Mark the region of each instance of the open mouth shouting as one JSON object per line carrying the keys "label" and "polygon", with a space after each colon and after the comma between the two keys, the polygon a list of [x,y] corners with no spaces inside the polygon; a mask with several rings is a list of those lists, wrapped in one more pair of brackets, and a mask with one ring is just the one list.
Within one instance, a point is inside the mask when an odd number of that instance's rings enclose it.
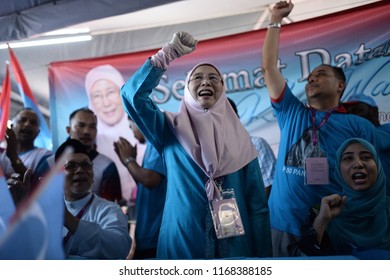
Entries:
{"label": "open mouth shouting", "polygon": [[366,183],[368,177],[365,173],[359,172],[352,174],[352,180],[357,184],[362,184]]}
{"label": "open mouth shouting", "polygon": [[199,97],[209,97],[213,96],[213,92],[210,90],[200,90],[198,94]]}

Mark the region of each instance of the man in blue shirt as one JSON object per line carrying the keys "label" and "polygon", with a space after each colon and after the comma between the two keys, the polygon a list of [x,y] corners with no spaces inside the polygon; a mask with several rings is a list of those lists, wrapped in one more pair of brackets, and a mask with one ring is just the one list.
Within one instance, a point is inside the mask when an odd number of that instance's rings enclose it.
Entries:
{"label": "man in blue shirt", "polygon": [[[87,259],[125,259],[131,247],[131,239],[128,233],[127,218],[123,213],[118,204],[104,199],[97,196],[91,192],[93,180],[93,172],[92,163],[83,144],[74,139],[69,139],[62,144],[57,150],[55,156],[56,162],[63,154],[65,158],[64,170],[65,174],[65,187],[64,191],[65,201],[65,216],[63,232],[63,241],[66,258]],[[74,149],[69,154],[65,153],[68,148]]]}
{"label": "man in blue shirt", "polygon": [[282,19],[289,15],[294,6],[292,2],[280,1],[273,7],[268,28],[262,49],[262,70],[264,78],[281,132],[280,143],[274,181],[269,201],[273,251],[274,257],[289,256],[289,245],[296,243],[300,235],[300,229],[304,222],[309,208],[320,203],[322,197],[334,193],[338,193],[342,190],[332,176],[335,166],[335,154],[339,146],[346,140],[353,137],[364,138],[374,145],[380,152],[389,148],[389,141],[385,142],[369,121],[347,113],[340,100],[346,86],[346,78],[341,68],[328,65],[321,65],[317,67],[308,75],[305,89],[308,105],[306,106],[292,93],[278,67],[279,49],[279,39]]}
{"label": "man in blue shirt", "polygon": [[137,147],[132,145],[125,139],[120,137],[119,141],[115,142],[115,150],[121,160],[137,183],[138,187],[136,201],[136,216],[135,239],[136,246],[133,259],[147,259],[156,257],[157,246],[159,233],[165,201],[166,192],[167,186],[166,187],[165,169],[162,158],[153,147],[146,139],[142,133],[130,119],[129,121],[135,137],[142,144],[147,143],[142,166],[139,166],[136,160]]}

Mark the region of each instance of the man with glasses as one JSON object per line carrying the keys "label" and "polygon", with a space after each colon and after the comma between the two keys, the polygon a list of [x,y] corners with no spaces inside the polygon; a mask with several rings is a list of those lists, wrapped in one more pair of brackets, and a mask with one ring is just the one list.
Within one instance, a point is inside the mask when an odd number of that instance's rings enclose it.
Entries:
{"label": "man with glasses", "polygon": [[75,259],[125,259],[131,247],[131,239],[128,233],[127,224],[127,218],[123,213],[119,205],[101,198],[91,192],[94,178],[93,170],[93,166],[84,145],[75,139],[69,139],[58,148],[55,155],[56,162],[60,157],[68,148],[72,149],[71,153],[66,155],[64,167],[65,177],[65,216],[63,232],[63,241],[66,258]]}
{"label": "man with glasses", "polygon": [[[92,192],[105,199],[116,202],[122,202],[121,184],[118,170],[114,161],[104,154],[100,153],[96,150],[97,118],[93,111],[85,107],[76,110],[71,113],[69,117],[69,124],[66,128],[69,138],[78,140],[86,147],[87,152],[93,163],[94,178]],[[54,164],[54,154],[41,161],[37,169],[35,177],[45,176],[45,174]]]}

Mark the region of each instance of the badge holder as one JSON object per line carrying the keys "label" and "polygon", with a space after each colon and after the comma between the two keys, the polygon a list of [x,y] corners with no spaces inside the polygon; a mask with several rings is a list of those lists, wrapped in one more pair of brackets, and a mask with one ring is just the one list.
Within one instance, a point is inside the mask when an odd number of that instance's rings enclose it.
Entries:
{"label": "badge holder", "polygon": [[[307,157],[306,157],[304,166],[305,168],[305,185],[324,185],[329,184],[329,169],[328,160],[325,152],[321,151],[320,147],[318,142],[316,140],[316,145],[309,145],[307,152]],[[318,139],[318,130],[316,134],[316,139]]]}
{"label": "badge holder", "polygon": [[209,202],[210,208],[212,215],[215,230],[217,238],[220,239],[236,236],[240,236],[245,234],[244,229],[235,197],[234,190],[232,189],[227,189],[220,192],[220,197],[216,198]]}

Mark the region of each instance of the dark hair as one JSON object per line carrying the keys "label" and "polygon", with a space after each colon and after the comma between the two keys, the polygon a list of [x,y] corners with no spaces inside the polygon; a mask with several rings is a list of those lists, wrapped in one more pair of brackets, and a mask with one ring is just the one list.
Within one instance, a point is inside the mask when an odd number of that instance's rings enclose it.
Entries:
{"label": "dark hair", "polygon": [[332,68],[334,72],[336,77],[341,80],[345,82],[346,82],[346,77],[344,72],[342,68],[340,67],[331,66],[331,68]]}
{"label": "dark hair", "polygon": [[84,145],[79,141],[75,139],[67,139],[64,143],[59,146],[55,153],[55,161],[57,161],[65,151],[67,148],[71,148],[72,149],[71,153],[73,154],[76,153],[80,153],[85,154],[89,157],[88,153]]}
{"label": "dark hair", "polygon": [[40,125],[40,121],[39,117],[35,111],[30,107],[24,107],[26,108],[22,108],[17,111],[14,116],[12,120],[14,120],[21,112],[25,111],[29,111],[33,113],[37,116],[38,121],[38,125]]}
{"label": "dark hair", "polygon": [[239,117],[237,107],[233,100],[229,98],[227,98],[230,104],[235,112],[237,116],[238,117]]}
{"label": "dark hair", "polygon": [[72,112],[69,116],[69,121],[70,123],[73,118],[74,118],[77,113],[81,112],[85,112],[90,114],[94,116],[97,122],[97,118],[95,114],[92,110],[87,107],[83,107],[81,108],[80,108]]}
{"label": "dark hair", "polygon": [[335,75],[338,79],[343,81],[346,82],[346,77],[344,72],[342,68],[340,67],[334,66],[327,64],[322,64],[318,66],[323,66],[330,67],[333,71]]}
{"label": "dark hair", "polygon": [[[319,66],[325,66],[330,67],[333,71],[336,78],[345,82],[346,84],[346,77],[344,72],[342,68],[340,67],[334,66],[327,64],[322,64]],[[340,97],[341,98],[343,94],[346,87],[347,86],[345,86]]]}

